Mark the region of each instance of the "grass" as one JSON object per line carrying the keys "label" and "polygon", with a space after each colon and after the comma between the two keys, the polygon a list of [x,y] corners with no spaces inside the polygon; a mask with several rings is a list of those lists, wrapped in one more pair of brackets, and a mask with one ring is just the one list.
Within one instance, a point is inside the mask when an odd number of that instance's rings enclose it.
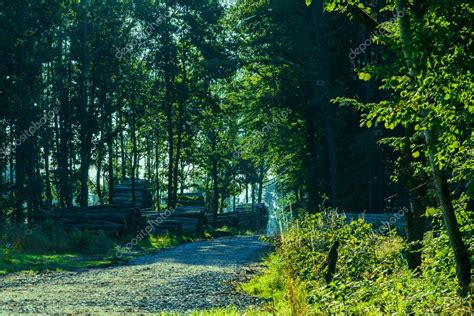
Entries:
{"label": "grass", "polygon": [[[422,263],[419,274],[408,269],[403,253],[406,248],[404,240],[394,232],[384,235],[374,234],[370,225],[362,221],[355,221],[347,224],[340,218],[333,218],[331,222],[320,214],[308,216],[290,229],[278,243],[277,250],[266,259],[264,272],[243,285],[239,288],[250,295],[270,299],[267,309],[278,315],[362,314],[367,315],[394,314],[433,314],[472,315],[472,295],[462,299],[457,293],[457,285],[454,267],[454,254],[450,251],[448,237],[444,230],[433,230],[425,233],[422,250]],[[336,275],[328,285],[320,266],[326,257],[329,248],[335,238],[342,242],[339,248]]]}
{"label": "grass", "polygon": [[31,272],[56,271],[72,270],[76,269],[108,266],[114,263],[115,259],[113,255],[107,255],[100,258],[94,257],[85,257],[78,254],[33,254],[25,253],[4,249],[0,249],[2,255],[0,259],[0,276],[16,272]]}
{"label": "grass", "polygon": [[255,231],[253,231],[246,229],[241,229],[234,227],[230,227],[226,225],[216,229],[213,233],[214,238],[215,237],[232,236],[246,236],[255,235]]}
{"label": "grass", "polygon": [[161,249],[171,248],[193,240],[185,236],[158,235],[156,236],[152,235],[140,243],[140,248],[147,253],[151,253]]}
{"label": "grass", "polygon": [[17,272],[36,273],[46,271],[60,271],[109,266],[120,262],[124,262],[134,257],[155,252],[161,249],[173,247],[189,241],[189,238],[164,235],[150,236],[142,241],[136,249],[123,258],[116,258],[117,246],[126,244],[132,237],[124,238],[120,241],[114,241],[102,235],[89,232],[61,233],[51,235],[39,230],[29,234],[21,227],[6,233],[0,241],[0,276]]}
{"label": "grass", "polygon": [[[106,253],[86,255],[79,253],[51,253],[47,252],[41,253],[36,252],[32,253],[2,248],[0,248],[0,276],[16,272],[35,272],[72,270],[84,268],[91,268],[109,266],[115,264],[119,261],[115,256],[115,252],[111,249]],[[190,238],[170,236],[152,236],[141,242],[139,251],[133,253],[133,255],[127,256],[126,259],[145,254],[152,253],[158,250],[177,246],[185,242],[189,241]]]}
{"label": "grass", "polygon": [[[187,313],[186,315],[195,316],[264,316],[275,315],[269,312],[260,310],[248,309],[244,311],[240,311],[233,307],[227,307],[229,308],[216,309],[200,311],[192,311],[191,313]],[[180,316],[185,314],[177,313],[161,313],[160,316]]]}

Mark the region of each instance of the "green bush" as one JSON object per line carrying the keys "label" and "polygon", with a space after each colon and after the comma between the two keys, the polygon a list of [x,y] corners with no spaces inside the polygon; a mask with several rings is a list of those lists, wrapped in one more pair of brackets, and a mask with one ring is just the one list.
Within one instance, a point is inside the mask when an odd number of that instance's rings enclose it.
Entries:
{"label": "green bush", "polygon": [[[391,232],[386,235],[375,234],[370,224],[360,220],[345,224],[345,218],[332,213],[307,216],[294,222],[288,232],[281,236],[276,255],[278,259],[271,258],[272,264],[268,265],[264,274],[242,287],[248,293],[268,297],[268,293],[277,291],[280,295],[272,295],[274,307],[279,310],[283,306],[294,306],[300,291],[304,292],[309,311],[300,312],[306,308],[299,303],[300,307],[290,314],[352,313],[357,314],[390,314],[394,313],[407,314],[442,313],[467,314],[472,308],[471,296],[462,300],[457,294],[457,284],[454,268],[454,260],[445,231],[435,224],[435,229],[425,234],[423,245],[423,261],[419,275],[408,269],[403,253],[407,246],[402,238]],[[331,246],[336,240],[340,242],[336,273],[330,284],[326,283],[323,263]],[[287,275],[290,281],[285,282],[286,289],[282,292],[280,283],[274,284],[266,280],[273,275]],[[287,301],[283,305],[281,300]]]}

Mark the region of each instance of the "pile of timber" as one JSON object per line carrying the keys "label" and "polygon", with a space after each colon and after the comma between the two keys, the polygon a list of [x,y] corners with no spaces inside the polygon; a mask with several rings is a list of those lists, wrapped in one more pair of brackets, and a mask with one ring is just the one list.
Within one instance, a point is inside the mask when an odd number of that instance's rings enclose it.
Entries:
{"label": "pile of timber", "polygon": [[147,224],[152,228],[154,233],[162,233],[193,236],[193,237],[202,236],[207,226],[207,219],[204,212],[204,208],[200,206],[185,206],[183,207],[179,207],[174,210],[162,211],[160,212],[148,210],[142,211],[142,215],[146,220]]}
{"label": "pile of timber", "polygon": [[[252,209],[251,205],[241,205],[236,207],[236,211],[234,212],[219,213],[217,216],[216,228],[219,228],[225,226],[237,228],[241,229],[260,230],[265,229],[268,221],[268,210],[264,204],[260,203],[261,204],[255,204],[253,210]],[[214,214],[209,212],[206,216],[210,224],[214,226]]]}
{"label": "pile of timber", "polygon": [[59,224],[67,230],[83,230],[96,231],[101,230],[110,235],[118,236],[138,231],[145,224],[142,218],[139,208],[134,208],[129,204],[118,204],[116,205],[100,205],[96,206],[56,209],[52,211],[45,211],[36,217],[37,222],[42,223],[49,221]]}
{"label": "pile of timber", "polygon": [[188,206],[203,207],[204,209],[205,204],[204,195],[201,193],[185,193],[177,195],[177,198],[176,205],[181,206]]}
{"label": "pile of timber", "polygon": [[[135,205],[140,208],[148,208],[152,206],[152,197],[148,189],[148,181],[140,179],[135,179]],[[114,197],[114,204],[128,204],[133,202],[133,183],[132,179],[126,179],[118,184],[115,188]]]}

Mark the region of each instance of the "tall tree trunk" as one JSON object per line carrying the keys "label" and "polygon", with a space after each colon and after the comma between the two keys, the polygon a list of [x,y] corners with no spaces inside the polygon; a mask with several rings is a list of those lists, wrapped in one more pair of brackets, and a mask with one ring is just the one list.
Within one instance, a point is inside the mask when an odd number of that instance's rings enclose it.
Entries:
{"label": "tall tree trunk", "polygon": [[411,142],[409,135],[411,132],[411,128],[409,129],[405,129],[406,136],[401,164],[401,175],[400,177],[406,191],[409,203],[409,211],[405,213],[406,225],[406,236],[409,246],[408,245],[407,257],[408,267],[412,270],[416,270],[421,264],[421,241],[423,240],[425,224],[425,220],[424,216],[425,206],[421,197],[425,195],[424,189],[424,183],[415,177],[415,172],[412,166],[411,147]]}
{"label": "tall tree trunk", "polygon": [[[160,161],[159,142],[159,138],[157,134],[156,138],[155,147],[155,175],[156,195],[156,208],[159,212],[160,211],[161,205],[161,194],[160,189],[161,191],[160,180]],[[158,127],[157,130],[158,132]]]}
{"label": "tall tree trunk", "polygon": [[[16,151],[15,168],[15,216],[15,222],[19,224],[23,223],[25,218],[24,215],[24,203],[26,199],[25,185],[26,177],[25,172],[27,164],[26,158],[28,153],[24,152],[25,144],[21,144],[23,145],[17,147]],[[18,128],[17,134],[22,133],[23,129]]]}
{"label": "tall tree trunk", "polygon": [[136,128],[137,130],[136,121],[136,108],[135,95],[133,95],[132,100],[132,125],[131,129],[132,147],[132,172],[131,170],[132,178],[132,202],[134,209],[136,206],[136,184],[137,174],[136,176],[137,170],[138,158],[137,137],[137,133]]}
{"label": "tall tree trunk", "polygon": [[89,172],[90,165],[91,145],[92,145],[91,140],[92,139],[88,131],[82,131],[81,151],[80,158],[81,158],[80,169],[80,181],[81,185],[80,198],[80,206],[83,207],[88,206],[89,186],[88,188]]}
{"label": "tall tree trunk", "polygon": [[444,221],[448,234],[451,246],[454,252],[456,263],[456,273],[461,291],[460,292],[463,296],[468,293],[471,280],[471,264],[468,250],[462,238],[458,222],[456,218],[455,212],[450,192],[447,181],[443,173],[436,164],[434,158],[436,153],[436,149],[433,138],[433,132],[430,130],[425,130],[425,138],[428,150],[428,156],[438,198],[443,214]]}
{"label": "tall tree trunk", "polygon": [[251,208],[252,212],[255,211],[255,185],[256,184],[252,183],[251,190],[252,198],[251,196],[252,200],[252,203]]}
{"label": "tall tree trunk", "polygon": [[335,139],[335,134],[333,118],[334,114],[331,105],[326,105],[327,109],[324,120],[325,120],[326,134],[326,139],[328,146],[329,169],[330,183],[330,198],[331,206],[335,208],[338,203],[337,188],[338,177],[337,172],[337,160]]}
{"label": "tall tree trunk", "polygon": [[[180,165],[181,152],[182,142],[182,136],[183,138],[181,126],[178,130],[177,140],[176,149],[176,153],[174,166],[173,183],[173,195],[174,207],[176,206],[178,187],[178,180]],[[180,124],[182,123],[177,123]]]}
{"label": "tall tree trunk", "polygon": [[217,156],[216,158],[214,154],[211,161],[212,165],[211,167],[212,179],[212,191],[213,189],[212,198],[212,203],[213,221],[213,225],[214,229],[217,229],[217,217],[219,206],[219,198],[218,177],[218,167]]}
{"label": "tall tree trunk", "polygon": [[101,186],[101,182],[102,164],[103,157],[102,150],[102,146],[103,145],[99,144],[97,150],[97,154],[96,169],[96,189],[99,202],[101,205],[103,202],[103,194]]}
{"label": "tall tree trunk", "polygon": [[319,205],[319,197],[318,182],[317,167],[318,163],[317,144],[316,137],[315,122],[312,115],[308,115],[306,119],[307,137],[307,143],[308,159],[306,167],[307,169],[307,183],[308,205],[308,211],[312,213],[317,212]]}
{"label": "tall tree trunk", "polygon": [[49,155],[50,157],[49,139],[47,139],[45,143],[43,160],[44,158],[45,178],[45,182],[46,188],[45,186],[46,202],[46,208],[49,210],[53,209],[52,208],[52,196],[51,181],[50,166]]}
{"label": "tall tree trunk", "polygon": [[[71,61],[69,60],[66,66],[61,65],[61,62],[58,63],[58,72],[60,75],[57,84],[59,87],[59,93],[60,107],[57,125],[58,148],[57,152],[58,170],[59,177],[58,182],[59,190],[59,207],[64,207],[71,208],[73,204],[72,192],[70,180],[70,170],[69,166],[70,154],[71,126],[71,108],[69,86],[70,88],[72,80],[71,71]],[[66,53],[65,43],[63,42],[60,46],[60,55],[65,55]],[[63,76],[67,78],[65,82]]]}
{"label": "tall tree trunk", "polygon": [[260,164],[259,172],[258,187],[258,203],[262,203],[263,195],[263,184],[265,176],[265,166],[263,160]]}
{"label": "tall tree trunk", "polygon": [[88,200],[89,190],[88,186],[90,162],[91,157],[92,141],[91,123],[92,119],[89,107],[88,96],[89,63],[87,47],[88,39],[88,0],[81,1],[83,18],[82,22],[83,26],[81,44],[82,51],[81,62],[81,82],[80,86],[81,94],[81,107],[82,113],[81,117],[80,138],[81,142],[80,147],[81,147],[80,154],[81,161],[80,166],[80,181],[81,185],[80,196],[80,206],[88,206]]}
{"label": "tall tree trunk", "polygon": [[[471,265],[468,250],[462,239],[462,237],[456,217],[447,181],[443,173],[435,163],[436,147],[435,134],[430,127],[424,133],[430,166],[438,197],[442,211],[445,225],[447,230],[451,246],[454,252],[456,264],[456,273],[461,291],[460,291],[463,296],[468,292],[471,280]],[[395,0],[398,16],[403,53],[410,71],[412,79],[417,77],[413,70],[412,66],[415,62],[410,45],[411,37],[411,31],[408,14],[406,14],[408,8],[406,0]]]}
{"label": "tall tree trunk", "polygon": [[406,234],[407,240],[409,244],[409,248],[407,254],[407,258],[408,266],[411,270],[415,270],[420,266],[422,262],[421,249],[421,242],[423,239],[425,223],[424,214],[424,206],[421,199],[421,196],[418,191],[421,189],[414,188],[409,191],[410,210],[405,214],[406,222]]}
{"label": "tall tree trunk", "polygon": [[115,189],[114,170],[113,165],[114,157],[113,142],[114,144],[113,131],[113,114],[109,112],[109,120],[107,128],[107,138],[108,160],[108,200],[109,204],[113,204],[113,201],[115,193]]}
{"label": "tall tree trunk", "polygon": [[126,160],[125,145],[124,132],[123,113],[120,113],[119,118],[120,139],[120,146],[121,162],[122,180],[124,180],[127,178],[126,165],[127,164]]}
{"label": "tall tree trunk", "polygon": [[249,185],[247,182],[245,185],[245,203],[248,204],[249,204],[249,191],[248,187]]}
{"label": "tall tree trunk", "polygon": [[[168,113],[168,182],[167,191],[168,201],[167,205],[169,209],[173,209],[175,206],[173,199],[173,183],[174,149],[174,137],[171,113]],[[171,105],[168,106],[171,107]],[[168,111],[171,112],[171,110]]]}

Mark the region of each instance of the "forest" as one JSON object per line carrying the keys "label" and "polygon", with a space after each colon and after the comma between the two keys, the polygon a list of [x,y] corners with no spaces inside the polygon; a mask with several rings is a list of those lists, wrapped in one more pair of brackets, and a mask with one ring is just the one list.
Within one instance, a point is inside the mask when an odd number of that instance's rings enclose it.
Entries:
{"label": "forest", "polygon": [[[474,3],[463,0],[0,0],[0,241],[0,298],[0,313],[191,312],[200,315],[272,315],[472,313],[472,264],[474,256],[474,130],[473,35]],[[99,308],[100,304],[77,307],[65,303],[56,307],[36,296],[30,309],[17,307],[32,298],[18,298],[19,305],[12,304],[18,273],[100,268],[126,263],[114,253],[146,225],[141,218],[166,212],[166,233],[148,233],[125,259],[134,261],[161,249],[202,242],[240,254],[264,244],[252,278],[241,280],[235,291],[247,298],[206,305],[128,305]],[[257,231],[262,219],[253,215],[265,209],[277,228]],[[128,205],[117,207],[117,198],[125,187],[130,188]],[[177,233],[196,223],[203,226],[198,235]],[[364,214],[386,217],[385,223],[369,223]],[[111,233],[118,221],[127,227],[127,233]],[[189,210],[202,202],[202,215],[188,215]],[[266,303],[244,304],[248,297],[258,297]],[[81,229],[91,221],[105,229]],[[148,193],[150,203],[140,204]],[[123,277],[134,284],[134,275]],[[361,217],[352,221],[346,213]]]}

